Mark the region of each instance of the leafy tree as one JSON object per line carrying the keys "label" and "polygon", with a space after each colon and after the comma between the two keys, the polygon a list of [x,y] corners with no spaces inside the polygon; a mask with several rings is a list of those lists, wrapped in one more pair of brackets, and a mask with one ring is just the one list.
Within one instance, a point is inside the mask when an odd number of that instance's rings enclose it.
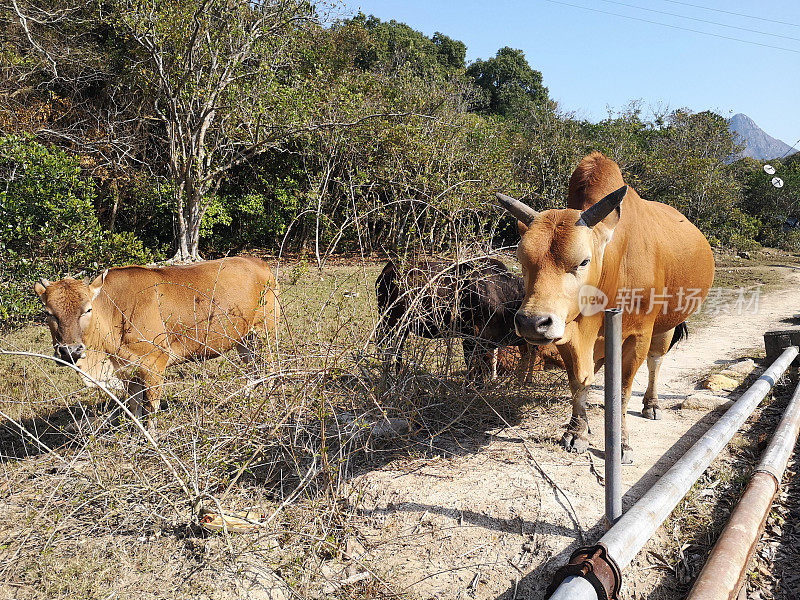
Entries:
{"label": "leafy tree", "polygon": [[51,149],[26,137],[8,136],[0,138],[0,173],[6,185],[0,189],[0,280],[0,321],[28,318],[37,313],[39,305],[30,288],[33,281],[42,276],[55,279],[84,270],[90,272],[117,264],[149,262],[153,257],[133,234],[110,233],[102,229],[94,211],[95,186],[91,180],[83,176],[77,160],[62,151]]}
{"label": "leafy tree", "polygon": [[741,188],[728,164],[729,158],[736,153],[737,148],[724,118],[710,111],[695,113],[685,110],[677,110],[667,115],[665,125],[652,140],[651,152],[646,165],[647,177],[645,186],[650,198],[670,203],[699,225],[710,225],[720,222],[731,209],[738,206],[741,201]]}
{"label": "leafy tree", "polygon": [[130,77],[136,70],[130,45],[109,22],[109,12],[113,12],[113,5],[77,0],[16,0],[0,3],[0,94],[0,135],[30,134],[45,142],[59,145],[83,156],[83,169],[102,179],[111,180],[126,176],[133,169],[147,168],[155,149],[148,143],[152,121],[141,118],[142,98],[131,85]]}
{"label": "leafy tree", "polygon": [[597,148],[587,140],[584,124],[566,114],[560,113],[551,102],[515,114],[513,121],[506,120],[504,124],[512,133],[512,155],[515,169],[514,176],[519,196],[538,209],[559,208],[564,207],[569,178],[575,166],[588,152]]}
{"label": "leafy tree", "polygon": [[788,217],[800,218],[800,156],[794,155],[782,160],[769,161],[776,170],[775,176],[781,177],[785,185],[781,188],[774,187],[771,182],[773,175],[769,175],[763,171],[763,163],[747,158],[741,159],[734,165],[737,169],[739,179],[743,185],[745,210],[759,218],[761,223],[758,233],[758,240],[765,245],[775,246],[794,251],[800,250],[800,234],[796,228],[783,228]]}
{"label": "leafy tree", "polygon": [[274,0],[258,3],[241,0],[195,0],[187,2],[154,4],[144,0],[119,0],[114,25],[131,40],[143,57],[138,86],[151,101],[152,110],[162,126],[162,142],[167,154],[167,167],[173,186],[178,244],[175,259],[198,260],[201,222],[225,176],[235,167],[268,150],[282,146],[292,128],[302,124],[303,82],[292,79],[294,39],[313,16],[311,6],[300,0]]}
{"label": "leafy tree", "polygon": [[[343,33],[349,36],[351,47],[347,50],[353,57],[355,66],[363,70],[376,71],[391,75],[395,75],[404,70],[420,77],[441,80],[464,73],[466,55],[466,45],[437,31],[431,39],[403,23],[395,21],[382,21],[375,16],[359,13],[356,17],[336,24],[334,28],[343,39]],[[359,36],[355,33],[360,30],[366,34]]]}
{"label": "leafy tree", "polygon": [[[594,124],[560,112],[522,52],[505,46],[494,57],[465,66],[465,45],[439,32],[430,37],[402,23],[360,15],[325,28],[315,22],[314,4],[298,0],[274,0],[256,4],[239,0],[201,0],[155,4],[141,0],[84,3],[77,0],[18,0],[0,5],[0,37],[0,133],[27,132],[74,152],[94,179],[92,197],[99,216],[111,229],[136,230],[150,247],[160,248],[177,233],[176,259],[198,259],[201,241],[205,252],[223,253],[249,246],[313,248],[319,264],[337,250],[402,250],[417,240],[428,251],[452,251],[467,243],[480,246],[498,232],[490,191],[503,188],[541,208],[563,205],[567,180],[577,162],[591,150],[600,150],[619,163],[626,177],[645,198],[671,203],[694,220],[715,244],[746,246],[750,235],[775,244],[772,212],[789,213],[788,196],[763,188],[757,166],[728,163],[735,149],[723,118],[708,112],[662,111],[646,118],[638,101]],[[789,189],[790,161],[781,166]],[[516,235],[494,237],[512,243]]]}
{"label": "leafy tree", "polygon": [[542,83],[542,73],[531,68],[522,51],[508,47],[502,47],[494,57],[486,60],[477,60],[467,68],[467,73],[484,93],[484,104],[477,107],[497,115],[508,115],[515,110],[523,109],[531,105],[544,104],[548,99],[548,90]]}
{"label": "leafy tree", "polygon": [[617,113],[610,111],[607,118],[596,124],[584,123],[584,137],[587,143],[587,149],[598,150],[616,162],[625,173],[629,182],[638,188],[642,183],[640,177],[645,169],[646,156],[651,152],[653,141],[657,136],[658,123],[662,121],[663,115],[655,115],[655,121],[650,121],[643,116],[642,104],[639,100],[631,102]]}

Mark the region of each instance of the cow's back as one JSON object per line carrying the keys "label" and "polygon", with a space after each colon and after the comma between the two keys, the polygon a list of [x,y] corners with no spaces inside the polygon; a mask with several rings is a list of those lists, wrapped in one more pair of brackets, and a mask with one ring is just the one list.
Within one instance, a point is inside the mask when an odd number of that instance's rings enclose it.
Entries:
{"label": "cow's back", "polygon": [[654,319],[654,332],[666,331],[684,322],[706,297],[713,282],[714,272],[714,259],[709,243],[701,232],[678,211],[665,204],[642,200],[634,190],[629,190],[622,208],[620,221],[604,254],[603,275],[599,286],[608,297],[612,305],[620,305],[624,312],[623,320],[633,324]]}
{"label": "cow's back", "polygon": [[[604,252],[603,272],[599,287],[608,296],[610,305],[624,304],[623,324],[636,328],[638,323],[655,318],[654,332],[666,331],[685,321],[707,295],[714,278],[714,259],[710,246],[704,235],[681,213],[669,205],[642,199],[634,189],[629,188],[620,209],[620,219],[614,230],[613,238]],[[621,172],[617,164],[596,151],[584,158],[570,178],[568,201],[568,208],[585,210],[611,192],[625,185]]]}
{"label": "cow's back", "polygon": [[151,345],[169,353],[172,363],[190,357],[208,358],[228,350],[254,327],[264,325],[274,328],[278,313],[277,284],[267,264],[259,259],[248,257],[232,257],[190,265],[161,267],[129,266],[109,269],[98,301],[105,318],[103,327],[113,343],[118,343],[113,338],[118,336],[120,345],[129,349]]}

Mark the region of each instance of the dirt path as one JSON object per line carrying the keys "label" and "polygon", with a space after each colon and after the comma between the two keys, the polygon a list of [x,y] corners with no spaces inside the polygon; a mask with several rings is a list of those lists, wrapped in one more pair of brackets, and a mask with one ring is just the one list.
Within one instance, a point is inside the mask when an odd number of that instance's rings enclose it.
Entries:
{"label": "dirt path", "polygon": [[[545,411],[535,411],[513,426],[441,444],[438,457],[395,461],[358,479],[353,488],[359,491],[360,528],[369,543],[371,559],[389,573],[389,580],[413,597],[449,599],[471,598],[540,599],[554,569],[565,563],[583,532],[587,543],[597,540],[603,532],[603,487],[598,475],[603,473],[602,388],[596,387],[590,396],[591,452],[579,456],[566,454],[556,446],[561,424]],[[649,421],[640,417],[641,397],[648,381],[645,367],[638,373],[628,414],[635,464],[624,468],[625,506],[629,506],[717,419],[714,413],[678,409],[681,399],[694,391],[697,378],[751,348],[762,347],[763,331],[790,326],[784,320],[800,311],[800,270],[778,268],[785,282],[778,290],[760,296],[756,313],[723,312],[706,318],[706,325],[692,327],[689,340],[674,348],[664,360],[659,396],[665,409],[662,421]],[[565,494],[558,493],[543,478],[533,458]],[[552,419],[551,434],[542,439],[542,419]],[[623,598],[642,597],[632,584],[623,590]],[[649,592],[650,599],[662,597]]]}

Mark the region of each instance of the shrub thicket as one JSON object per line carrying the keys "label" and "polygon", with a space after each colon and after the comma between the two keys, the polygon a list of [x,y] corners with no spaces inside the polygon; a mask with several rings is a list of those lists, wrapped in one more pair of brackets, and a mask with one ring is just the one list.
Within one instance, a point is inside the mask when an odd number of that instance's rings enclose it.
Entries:
{"label": "shrub thicket", "polygon": [[2,273],[0,285],[0,321],[28,319],[38,311],[38,301],[32,291],[32,282],[39,277],[58,279],[67,274],[92,273],[99,269],[118,264],[148,262],[153,256],[132,233],[109,233],[99,224],[94,205],[96,187],[92,180],[83,176],[77,159],[60,150],[47,147],[27,137],[9,136],[0,139],[0,172],[6,184],[0,191],[0,267]]}

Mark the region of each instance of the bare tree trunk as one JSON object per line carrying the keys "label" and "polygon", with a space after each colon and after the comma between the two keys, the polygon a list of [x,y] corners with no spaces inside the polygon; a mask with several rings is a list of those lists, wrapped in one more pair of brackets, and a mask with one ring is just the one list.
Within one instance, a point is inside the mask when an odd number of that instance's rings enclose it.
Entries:
{"label": "bare tree trunk", "polygon": [[172,261],[177,262],[196,262],[204,260],[199,253],[199,241],[200,227],[203,214],[202,203],[202,194],[195,190],[185,197],[183,193],[184,185],[176,189],[177,219],[177,249]]}
{"label": "bare tree trunk", "polygon": [[113,182],[111,188],[111,192],[114,200],[111,214],[109,227],[109,231],[113,233],[117,216],[118,210],[119,205],[120,195],[116,182]]}

